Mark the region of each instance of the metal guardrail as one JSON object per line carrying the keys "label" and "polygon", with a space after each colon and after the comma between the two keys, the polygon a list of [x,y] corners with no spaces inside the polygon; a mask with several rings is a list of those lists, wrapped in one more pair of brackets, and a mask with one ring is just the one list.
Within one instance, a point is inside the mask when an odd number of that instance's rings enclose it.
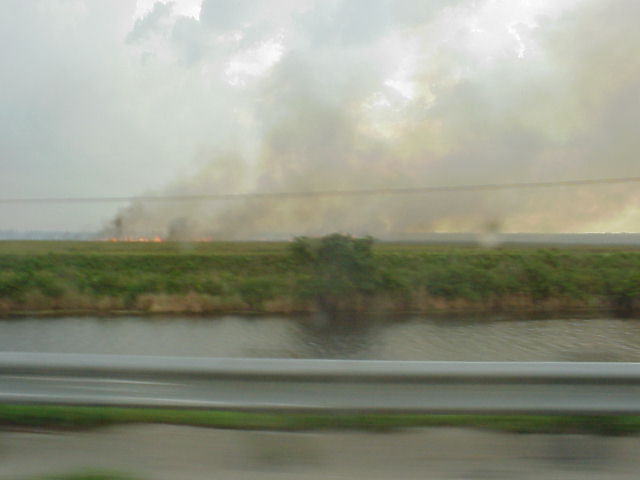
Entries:
{"label": "metal guardrail", "polygon": [[640,363],[500,362],[424,362],[214,358],[21,353],[0,353],[0,403],[124,406],[177,408],[205,408],[264,411],[417,413],[640,414]]}

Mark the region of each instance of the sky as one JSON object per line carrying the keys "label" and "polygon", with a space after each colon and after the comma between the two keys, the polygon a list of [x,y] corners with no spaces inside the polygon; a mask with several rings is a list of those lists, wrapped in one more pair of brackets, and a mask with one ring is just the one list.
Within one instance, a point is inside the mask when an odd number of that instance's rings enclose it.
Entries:
{"label": "sky", "polygon": [[[638,124],[640,120],[640,2],[629,0],[202,0],[4,0],[0,9],[0,198],[102,197],[336,190],[547,181],[640,176]],[[595,187],[361,198],[327,198],[166,203],[0,204],[0,230],[100,231],[105,235],[156,235],[179,238],[262,238],[339,231],[377,236],[496,229],[513,232],[640,231],[640,208],[637,184]]]}

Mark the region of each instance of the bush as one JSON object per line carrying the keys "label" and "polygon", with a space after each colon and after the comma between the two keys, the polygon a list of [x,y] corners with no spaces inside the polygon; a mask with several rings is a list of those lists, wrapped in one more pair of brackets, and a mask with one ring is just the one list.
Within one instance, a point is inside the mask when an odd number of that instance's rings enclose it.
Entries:
{"label": "bush", "polygon": [[617,314],[626,316],[633,314],[636,310],[636,304],[640,298],[640,273],[633,271],[617,271],[613,272],[606,272],[604,288],[611,307]]}
{"label": "bush", "polygon": [[29,276],[21,273],[5,272],[0,274],[0,297],[4,297],[14,299],[21,299],[30,287]]}
{"label": "bush", "polygon": [[300,297],[312,297],[324,310],[333,311],[338,309],[339,305],[354,295],[370,295],[383,286],[383,279],[381,273],[374,260],[372,251],[373,239],[369,237],[365,238],[357,238],[335,233],[315,240],[304,237],[296,238],[290,248],[290,254],[293,261],[306,265],[307,275],[299,279],[298,288]]}
{"label": "bush", "polygon": [[238,287],[242,299],[249,305],[251,309],[256,310],[263,304],[263,302],[273,297],[274,289],[274,284],[271,279],[263,278],[252,278],[241,281]]}

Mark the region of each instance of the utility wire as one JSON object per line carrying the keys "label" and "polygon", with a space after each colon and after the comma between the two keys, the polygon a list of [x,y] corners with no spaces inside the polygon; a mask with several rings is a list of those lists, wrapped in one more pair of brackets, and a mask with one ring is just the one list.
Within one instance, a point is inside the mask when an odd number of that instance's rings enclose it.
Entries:
{"label": "utility wire", "polygon": [[379,195],[399,195],[424,194],[446,192],[466,192],[500,190],[527,189],[617,184],[640,183],[640,177],[554,181],[492,184],[482,184],[391,188],[304,191],[248,193],[230,193],[152,196],[147,195],[137,196],[72,197],[26,198],[0,198],[0,204],[30,204],[53,203],[117,203],[137,201],[150,202],[216,201],[242,199],[276,199],[326,197],[361,197]]}

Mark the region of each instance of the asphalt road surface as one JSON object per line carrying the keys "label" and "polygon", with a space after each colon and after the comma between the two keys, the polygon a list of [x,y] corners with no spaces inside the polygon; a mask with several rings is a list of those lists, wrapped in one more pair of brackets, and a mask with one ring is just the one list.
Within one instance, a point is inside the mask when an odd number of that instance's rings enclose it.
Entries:
{"label": "asphalt road surface", "polygon": [[87,468],[117,470],[148,480],[218,480],[345,479],[354,480],[399,479],[567,479],[637,479],[640,462],[640,437],[606,437],[575,435],[524,435],[446,428],[417,429],[394,433],[329,432],[321,433],[248,432],[172,426],[149,425],[109,428],[91,432],[48,433],[44,432],[0,432],[0,480],[24,480],[36,475],[68,473]]}

